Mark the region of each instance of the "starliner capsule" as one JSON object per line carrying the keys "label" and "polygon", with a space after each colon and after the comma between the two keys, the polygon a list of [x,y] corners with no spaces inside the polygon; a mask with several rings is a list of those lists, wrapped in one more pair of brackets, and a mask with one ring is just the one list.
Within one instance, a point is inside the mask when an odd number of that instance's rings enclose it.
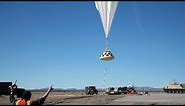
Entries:
{"label": "starliner capsule", "polygon": [[106,48],[104,52],[101,54],[100,59],[101,60],[107,61],[115,59],[114,58],[114,57],[110,50],[107,48]]}

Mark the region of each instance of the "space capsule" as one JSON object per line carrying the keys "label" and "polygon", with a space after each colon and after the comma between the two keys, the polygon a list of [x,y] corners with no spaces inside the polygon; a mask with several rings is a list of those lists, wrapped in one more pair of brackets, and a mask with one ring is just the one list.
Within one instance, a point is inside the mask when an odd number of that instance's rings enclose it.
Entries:
{"label": "space capsule", "polygon": [[101,54],[100,59],[101,60],[107,61],[115,59],[114,58],[114,57],[109,48],[106,48],[104,52]]}

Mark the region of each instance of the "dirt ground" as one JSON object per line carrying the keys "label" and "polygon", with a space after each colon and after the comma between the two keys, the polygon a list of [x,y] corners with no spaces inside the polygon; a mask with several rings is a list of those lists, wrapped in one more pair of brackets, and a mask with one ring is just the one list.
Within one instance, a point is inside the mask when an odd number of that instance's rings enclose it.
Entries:
{"label": "dirt ground", "polygon": [[[88,96],[90,95],[85,95],[85,93],[81,92],[51,92],[45,102],[44,105],[185,105],[185,94],[176,94],[158,93],[150,93],[150,91],[148,95],[107,95],[103,93],[99,93],[98,95],[94,95]],[[0,105],[9,105],[9,96],[3,96],[0,96]],[[40,97],[45,93],[43,92],[32,92],[32,98],[30,99],[34,100]]]}

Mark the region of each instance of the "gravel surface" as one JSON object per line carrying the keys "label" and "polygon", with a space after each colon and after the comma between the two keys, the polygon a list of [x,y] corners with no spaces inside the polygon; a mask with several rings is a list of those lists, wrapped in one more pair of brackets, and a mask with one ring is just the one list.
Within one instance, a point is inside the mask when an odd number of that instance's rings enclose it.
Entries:
{"label": "gravel surface", "polygon": [[[185,105],[185,94],[176,94],[158,93],[150,93],[150,91],[148,95],[107,95],[103,93],[99,93],[98,95],[85,95],[85,93],[81,92],[51,92],[45,102],[44,105]],[[0,96],[0,105],[9,105],[9,96],[3,96]],[[30,99],[34,100],[39,98],[45,93],[43,92],[32,92],[32,98]]]}

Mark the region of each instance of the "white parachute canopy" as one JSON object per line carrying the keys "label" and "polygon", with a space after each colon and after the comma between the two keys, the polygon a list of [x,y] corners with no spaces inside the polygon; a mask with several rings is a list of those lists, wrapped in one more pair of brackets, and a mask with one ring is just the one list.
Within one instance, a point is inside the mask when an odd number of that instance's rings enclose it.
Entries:
{"label": "white parachute canopy", "polygon": [[109,32],[112,22],[112,20],[113,20],[116,9],[118,2],[119,1],[95,1],[96,8],[99,12],[103,26],[105,34],[105,37],[108,38]]}

